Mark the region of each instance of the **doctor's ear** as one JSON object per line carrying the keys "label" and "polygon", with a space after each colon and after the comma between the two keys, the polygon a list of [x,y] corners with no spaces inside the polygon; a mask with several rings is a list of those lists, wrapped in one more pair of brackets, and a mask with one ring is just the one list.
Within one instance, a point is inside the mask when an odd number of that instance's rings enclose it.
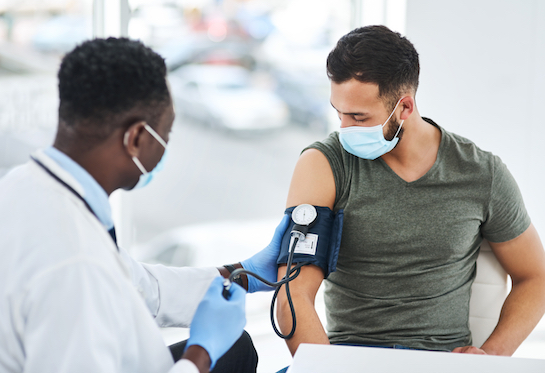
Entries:
{"label": "doctor's ear", "polygon": [[123,139],[123,145],[126,150],[131,157],[138,157],[140,152],[141,138],[142,135],[145,130],[145,121],[141,121],[133,124],[125,131]]}

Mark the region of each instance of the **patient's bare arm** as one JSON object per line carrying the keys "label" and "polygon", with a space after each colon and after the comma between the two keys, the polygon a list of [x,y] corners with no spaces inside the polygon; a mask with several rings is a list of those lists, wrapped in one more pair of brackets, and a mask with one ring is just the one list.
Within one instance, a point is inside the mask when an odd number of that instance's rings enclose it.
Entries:
{"label": "patient's bare arm", "polygon": [[452,352],[471,353],[481,353],[511,356],[541,319],[545,311],[545,255],[540,238],[534,226],[530,225],[526,231],[515,239],[501,243],[490,242],[491,247],[498,260],[506,271],[512,277],[513,287],[502,308],[499,321],[494,331],[484,344],[478,349],[469,346],[457,348]]}
{"label": "patient's bare arm", "polygon": [[[286,341],[292,355],[295,353],[300,343],[309,343],[328,344],[329,340],[314,307],[316,294],[323,279],[323,271],[318,267],[311,264],[302,268],[299,277],[290,283],[290,291],[296,314],[296,330],[292,338]],[[332,171],[326,158],[319,150],[311,149],[304,152],[299,159],[293,175],[287,201],[287,207],[295,206],[305,203],[333,208],[335,197],[335,185]],[[278,300],[277,316],[280,328],[283,334],[287,334],[291,331],[292,323],[291,313],[286,296],[284,287],[279,293]],[[286,266],[280,266],[277,278],[281,279],[286,274]]]}
{"label": "patient's bare arm", "polygon": [[[294,281],[290,282],[290,292],[296,313],[296,329],[292,339],[285,340],[292,355],[295,353],[300,343],[306,343],[329,344],[328,338],[314,307],[316,294],[323,279],[323,272],[318,266],[310,265],[302,268],[301,273]],[[278,301],[277,316],[280,328],[283,334],[287,334],[291,331],[292,325],[292,318],[284,287],[278,294]],[[279,267],[279,279],[285,275],[286,265]]]}

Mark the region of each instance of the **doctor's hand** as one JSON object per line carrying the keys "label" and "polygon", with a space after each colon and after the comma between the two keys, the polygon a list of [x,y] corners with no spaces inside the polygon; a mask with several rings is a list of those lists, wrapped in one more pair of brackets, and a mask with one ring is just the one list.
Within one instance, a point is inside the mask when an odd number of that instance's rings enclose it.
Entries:
{"label": "doctor's hand", "polygon": [[233,283],[230,290],[230,296],[227,301],[222,295],[223,287],[223,279],[220,277],[215,277],[197,309],[190,328],[190,336],[187,343],[185,357],[189,347],[194,345],[200,346],[206,350],[210,358],[211,363],[210,370],[213,369],[218,359],[226,353],[241,336],[246,323],[245,312],[245,299],[246,293],[244,289],[238,285]]}
{"label": "doctor's hand", "polygon": [[[289,224],[290,219],[288,214],[285,214],[282,220],[276,229],[272,240],[268,246],[264,249],[245,261],[241,262],[242,267],[261,276],[271,282],[277,282],[277,268],[278,270],[277,260],[279,255],[282,238]],[[259,291],[270,291],[274,289],[266,285],[252,276],[248,274],[248,292],[251,293]]]}

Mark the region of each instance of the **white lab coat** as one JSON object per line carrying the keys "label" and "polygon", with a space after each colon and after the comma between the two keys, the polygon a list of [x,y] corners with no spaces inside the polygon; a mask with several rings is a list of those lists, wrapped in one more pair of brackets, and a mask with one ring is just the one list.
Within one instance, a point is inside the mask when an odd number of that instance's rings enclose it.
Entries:
{"label": "white lab coat", "polygon": [[[196,367],[187,361],[182,361],[175,365],[157,326],[188,326],[201,299],[213,278],[219,274],[215,268],[174,268],[139,264],[123,251],[119,252],[106,230],[81,200],[34,162],[30,162],[13,170],[0,181],[0,372],[94,372],[197,372]],[[79,193],[84,193],[81,187],[70,175],[44,154],[40,152],[35,156],[54,173]]]}

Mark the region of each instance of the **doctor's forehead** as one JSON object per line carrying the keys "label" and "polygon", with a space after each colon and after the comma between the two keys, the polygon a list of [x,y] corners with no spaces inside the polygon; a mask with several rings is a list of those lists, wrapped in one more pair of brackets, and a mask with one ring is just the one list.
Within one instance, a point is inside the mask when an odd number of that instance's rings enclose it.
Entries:
{"label": "doctor's forehead", "polygon": [[354,79],[340,83],[331,82],[331,94],[330,98],[332,106],[338,111],[344,113],[351,113],[355,112],[362,113],[368,113],[383,109],[385,108],[383,101],[379,97],[379,89],[377,84],[361,82]]}

